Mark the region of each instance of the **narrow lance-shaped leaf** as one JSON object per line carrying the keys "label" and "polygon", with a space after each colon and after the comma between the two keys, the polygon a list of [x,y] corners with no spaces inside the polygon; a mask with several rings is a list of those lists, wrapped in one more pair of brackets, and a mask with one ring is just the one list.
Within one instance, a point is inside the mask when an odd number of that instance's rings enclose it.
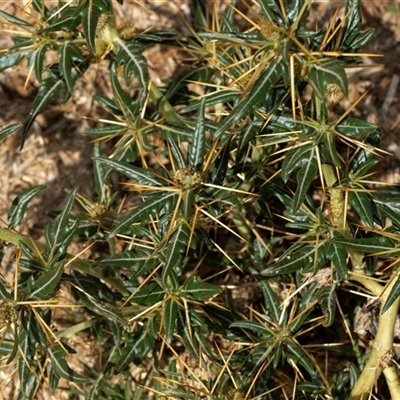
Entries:
{"label": "narrow lance-shaped leaf", "polygon": [[373,213],[371,205],[370,200],[367,193],[358,190],[354,190],[349,192],[348,197],[349,202],[354,208],[357,213],[369,229],[374,229],[374,222]]}
{"label": "narrow lance-shaped leaf", "polygon": [[29,28],[35,28],[35,26],[28,22],[19,18],[4,11],[0,10],[0,15],[10,23],[17,26],[23,26]]}
{"label": "narrow lance-shaped leaf", "polygon": [[24,50],[26,51],[20,50],[22,51],[9,51],[3,54],[0,54],[0,73],[4,71],[5,69],[14,67],[20,63],[23,59],[30,56],[31,52],[31,50]]}
{"label": "narrow lance-shaped leaf", "polygon": [[271,287],[269,283],[266,279],[263,279],[259,281],[260,286],[263,292],[264,298],[264,303],[268,312],[270,312],[276,321],[279,321],[282,312],[283,312],[280,307],[280,303],[279,299],[277,295]]}
{"label": "narrow lance-shaped leaf", "polygon": [[400,277],[396,277],[396,281],[391,290],[381,311],[381,314],[385,313],[392,306],[395,301],[397,301],[400,295]]}
{"label": "narrow lance-shaped leaf", "polygon": [[216,161],[216,168],[212,175],[212,183],[215,185],[222,185],[225,179],[228,167],[228,164],[230,156],[230,145],[231,139],[230,137],[226,143],[225,143],[223,148],[221,152]]}
{"label": "narrow lance-shaped leaf", "polygon": [[121,357],[118,363],[117,367],[117,371],[125,371],[129,364],[136,358],[144,357],[153,347],[154,339],[150,333],[147,329],[147,325],[145,325],[141,331],[134,334],[132,338],[126,344],[122,351]]}
{"label": "narrow lance-shaped leaf", "polygon": [[164,323],[165,339],[167,343],[171,343],[176,326],[177,318],[178,306],[176,302],[171,298],[165,302],[164,307]]}
{"label": "narrow lance-shaped leaf", "polygon": [[197,116],[197,122],[196,127],[191,144],[190,148],[189,157],[189,165],[193,166],[195,169],[200,170],[204,160],[203,161],[205,146],[205,100],[204,98],[200,104]]}
{"label": "narrow lance-shaped leaf", "polygon": [[170,272],[174,267],[185,251],[189,244],[188,242],[190,234],[190,228],[184,223],[177,227],[171,236],[166,247],[165,254],[165,260],[162,272],[162,280],[165,287],[168,287],[168,279]]}
{"label": "narrow lance-shaped leaf", "polygon": [[315,363],[311,360],[306,351],[300,345],[296,343],[291,339],[287,344],[286,348],[287,352],[287,357],[293,361],[295,365],[300,365],[312,376],[317,376],[317,371],[315,367]]}
{"label": "narrow lance-shaped leaf", "polygon": [[325,317],[323,325],[328,328],[333,322],[335,316],[336,306],[336,285],[332,283],[332,285],[324,287],[320,289],[318,297],[318,301],[321,307],[321,309]]}
{"label": "narrow lance-shaped leaf", "polygon": [[128,329],[128,323],[115,311],[109,307],[103,305],[97,300],[92,297],[85,294],[80,295],[80,299],[83,305],[96,314],[112,321],[116,322],[122,326]]}
{"label": "narrow lance-shaped leaf", "polygon": [[295,212],[299,209],[303,202],[307,194],[307,192],[318,170],[318,164],[317,159],[315,153],[315,149],[310,149],[309,156],[310,154],[310,159],[308,163],[304,164],[298,171],[296,176],[297,186],[295,194],[293,201],[293,207],[292,211]]}
{"label": "narrow lance-shaped leaf", "polygon": [[100,150],[101,152],[100,142],[96,141],[93,148],[93,157],[94,155],[93,164],[93,171],[95,183],[95,189],[98,199],[102,200],[104,195],[104,188],[107,184],[106,177],[106,172],[103,165],[98,159],[101,155]]}
{"label": "narrow lance-shaped leaf", "polygon": [[161,180],[155,177],[153,173],[149,171],[142,168],[136,167],[128,163],[111,159],[104,157],[96,157],[95,160],[102,164],[107,165],[116,171],[122,174],[140,184],[147,185],[156,186],[160,186],[166,183]]}
{"label": "narrow lance-shaped leaf", "polygon": [[363,136],[367,135],[373,132],[377,129],[377,126],[369,122],[360,119],[352,118],[346,118],[336,126],[336,130],[348,137],[352,137]]}
{"label": "narrow lance-shaped leaf", "polygon": [[137,78],[143,90],[142,97],[144,102],[147,96],[148,90],[149,72],[148,74],[147,62],[145,58],[142,54],[143,48],[140,44],[133,42],[125,42],[119,38],[114,39],[114,43],[118,48],[117,59],[118,63],[124,65],[124,77],[127,84],[128,84],[130,80],[132,75]]}
{"label": "narrow lance-shaped leaf", "polygon": [[65,88],[65,82],[53,76],[43,80],[42,84],[39,89],[30,111],[23,126],[22,134],[21,149],[25,142],[28,132],[36,117],[50,102],[54,97],[62,92]]}
{"label": "narrow lance-shaped leaf", "polygon": [[59,55],[60,63],[59,61],[60,75],[65,81],[68,89],[71,94],[73,93],[73,88],[76,80],[79,75],[74,65],[74,61],[78,63],[83,62],[84,58],[82,53],[79,48],[72,44],[67,42],[59,50]]}
{"label": "narrow lance-shaped leaf", "polygon": [[28,286],[30,298],[35,298],[43,300],[47,300],[54,297],[56,289],[61,279],[64,268],[65,263],[59,263],[58,265],[38,278],[38,279]]}
{"label": "narrow lance-shaped leaf", "polygon": [[176,201],[178,197],[177,193],[173,192],[168,193],[157,198],[152,197],[152,198],[144,202],[138,206],[122,221],[110,232],[109,237],[111,238],[121,231],[127,228],[135,222],[139,220],[142,222],[146,222],[150,216],[158,213],[165,208],[170,209]]}
{"label": "narrow lance-shaped leaf", "polygon": [[193,101],[186,107],[180,110],[180,114],[196,111],[201,107],[201,103],[205,100],[205,106],[208,107],[217,104],[225,104],[229,102],[237,100],[241,93],[237,90],[220,90],[206,96],[201,100]]}
{"label": "narrow lance-shaped leaf", "polygon": [[49,256],[49,260],[56,256],[57,252],[60,255],[65,252],[68,246],[72,239],[73,234],[77,228],[77,220],[70,217],[70,213],[75,200],[76,192],[72,192],[64,209],[57,217],[54,223],[50,225],[45,228],[46,244],[47,252]]}
{"label": "narrow lance-shaped leaf", "polygon": [[195,276],[191,276],[191,277],[187,279],[180,291],[181,295],[195,300],[200,301],[213,296],[220,293],[221,289],[217,286],[204,282],[199,282]]}
{"label": "narrow lance-shaped leaf", "polygon": [[331,130],[329,130],[326,134],[326,141],[325,143],[327,147],[330,158],[334,166],[335,166],[340,169],[341,165],[341,164],[337,151],[335,137],[336,137],[335,133]]}
{"label": "narrow lance-shaped leaf", "polygon": [[47,186],[44,185],[39,185],[32,188],[27,189],[23,191],[14,199],[10,208],[7,215],[9,228],[12,228],[18,225],[21,221],[25,213],[27,206],[32,199],[41,191]]}
{"label": "narrow lance-shaped leaf", "polygon": [[348,83],[345,71],[344,69],[345,63],[341,61],[333,60],[329,60],[324,62],[320,65],[318,64],[314,64],[311,70],[309,80],[310,83],[318,97],[323,98],[327,92],[340,90],[346,97],[348,93]]}
{"label": "narrow lance-shaped leaf", "polygon": [[11,124],[6,126],[0,130],[0,141],[11,134],[19,129],[22,125],[17,123],[15,124]]}
{"label": "narrow lance-shaped leaf", "polygon": [[181,150],[171,134],[171,133],[166,130],[163,130],[163,134],[167,139],[173,156],[177,164],[177,168],[175,169],[183,169],[187,164]]}
{"label": "narrow lance-shaped leaf", "polygon": [[48,352],[51,362],[51,364],[55,372],[60,378],[64,378],[69,382],[73,382],[77,384],[82,383],[87,383],[92,381],[92,379],[86,376],[77,373],[70,368],[67,363],[65,359],[66,355],[65,350],[61,346],[57,344],[53,348],[49,348]]}
{"label": "narrow lance-shaped leaf", "polygon": [[265,269],[261,271],[261,274],[265,276],[276,276],[284,274],[288,274],[301,269],[307,267],[307,269],[313,268],[315,263],[316,269],[320,268],[323,264],[325,260],[325,257],[323,249],[323,243],[318,246],[308,245],[304,246],[299,250],[293,252],[286,255]]}
{"label": "narrow lance-shaped leaf", "polygon": [[337,279],[340,281],[344,280],[348,278],[347,257],[347,253],[346,248],[342,245],[330,242],[326,242],[325,251],[326,258],[332,261],[335,270],[337,275]]}
{"label": "narrow lance-shaped leaf", "polygon": [[181,334],[184,345],[189,352],[197,359],[198,359],[199,355],[199,345],[198,341],[188,328],[189,324],[192,325],[191,322],[186,320],[185,312],[179,309],[178,312],[178,317],[182,331]]}
{"label": "narrow lance-shaped leaf", "polygon": [[18,368],[20,384],[20,389],[26,398],[31,398],[30,394],[31,390],[31,378],[36,376],[33,372],[34,368],[34,355],[35,347],[30,337],[29,333],[23,328],[20,332],[18,339],[19,349],[22,354],[18,359]]}
{"label": "narrow lance-shaped leaf", "polygon": [[232,125],[262,106],[265,101],[267,93],[271,88],[283,74],[284,66],[284,62],[280,60],[277,62],[273,62],[268,65],[266,70],[256,82],[251,91],[247,96],[234,107],[229,116],[224,119],[219,127],[214,134],[214,138],[217,138],[225,133],[230,127]]}
{"label": "narrow lance-shaped leaf", "polygon": [[400,226],[400,193],[376,193],[373,198],[374,202],[380,211],[393,221],[392,222],[398,226]]}
{"label": "narrow lance-shaped leaf", "polygon": [[340,244],[349,249],[367,253],[379,253],[379,257],[388,257],[398,255],[400,254],[400,249],[396,247],[396,243],[391,238],[383,236],[374,236],[374,237],[354,239],[346,238],[333,238],[332,241],[333,243]]}
{"label": "narrow lance-shaped leaf", "polygon": [[282,164],[282,179],[286,184],[292,172],[310,162],[311,157],[312,159],[314,148],[314,144],[313,143],[301,146],[289,151],[286,155]]}
{"label": "narrow lance-shaped leaf", "polygon": [[96,33],[96,29],[97,25],[101,12],[98,7],[94,4],[93,0],[88,0],[85,6],[82,18],[82,25],[88,47],[92,53],[96,55],[96,47],[95,43]]}

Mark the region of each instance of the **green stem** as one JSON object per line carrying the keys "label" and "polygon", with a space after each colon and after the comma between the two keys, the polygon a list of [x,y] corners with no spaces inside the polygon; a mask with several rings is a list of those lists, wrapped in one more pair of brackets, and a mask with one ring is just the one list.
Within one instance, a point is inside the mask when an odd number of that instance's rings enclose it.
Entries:
{"label": "green stem", "polygon": [[173,122],[181,123],[182,121],[181,119],[174,109],[156,85],[151,81],[149,91],[150,97],[156,105],[159,111],[168,121]]}
{"label": "green stem", "polygon": [[[378,378],[383,370],[390,391],[392,395],[392,399],[400,400],[400,382],[396,372],[393,368],[393,349],[394,329],[400,302],[400,296],[384,314],[380,314],[379,319],[378,331],[370,354],[366,364],[358,380],[352,390],[349,400],[365,400],[369,398]],[[322,166],[322,171],[329,191],[331,204],[331,212],[333,225],[341,232],[344,237],[349,238],[353,237],[345,221],[345,214],[346,210],[343,189],[335,186],[337,180],[333,166],[326,164]],[[397,279],[393,279],[384,289],[376,280],[366,276],[363,264],[363,253],[349,249],[349,253],[352,261],[353,271],[349,273],[349,279],[359,282],[376,296],[380,297],[382,306],[383,307]]]}
{"label": "green stem", "polygon": [[[122,282],[118,279],[108,277],[104,277],[101,269],[97,269],[92,265],[90,261],[79,259],[75,259],[74,256],[68,254],[67,258],[72,260],[70,266],[72,268],[88,274],[102,280],[107,283],[122,294],[122,295],[127,296],[130,294],[125,287]],[[21,242],[27,246],[34,251],[37,249],[41,250],[45,249],[45,244],[35,241],[26,236],[16,233],[4,228],[0,228],[0,240],[18,246]]]}
{"label": "green stem", "polygon": [[[332,220],[333,224],[345,238],[352,238],[352,236],[345,219],[346,208],[343,190],[340,186],[335,187],[337,180],[334,168],[332,165],[324,164],[322,166],[322,170],[328,189],[330,196],[330,203]],[[352,260],[353,272],[360,274],[365,274],[363,263],[363,253],[353,250],[348,250]]]}
{"label": "green stem", "polygon": [[[365,400],[369,398],[378,378],[383,370],[393,400],[400,400],[400,382],[396,372],[393,366],[393,359],[394,353],[393,349],[394,329],[397,317],[400,302],[400,298],[397,298],[390,308],[384,314],[380,314],[379,319],[378,331],[372,346],[372,349],[368,360],[358,380],[352,390],[349,400]],[[393,279],[388,286],[383,292],[381,296],[381,309],[383,308],[392,289],[397,280]]]}

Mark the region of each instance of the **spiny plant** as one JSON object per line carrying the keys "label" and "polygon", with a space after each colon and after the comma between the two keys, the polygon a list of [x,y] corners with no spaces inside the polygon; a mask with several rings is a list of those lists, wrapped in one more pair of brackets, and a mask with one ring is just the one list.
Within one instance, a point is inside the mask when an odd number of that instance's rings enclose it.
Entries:
{"label": "spiny plant", "polygon": [[[111,0],[54,2],[49,7],[44,0],[30,0],[19,17],[0,10],[5,25],[12,27],[14,45],[0,55],[0,72],[26,61],[40,86],[23,125],[11,124],[1,127],[0,140],[19,130],[23,148],[35,118],[55,100],[65,104],[92,63],[107,62],[111,93],[96,93],[93,97],[109,116],[82,133],[93,138],[93,195],[92,199],[68,187],[65,208],[49,214],[53,221],[45,227],[41,242],[17,232],[30,202],[46,188],[42,185],[26,189],[16,196],[0,231],[2,250],[13,249],[14,276],[1,277],[1,365],[10,364],[19,381],[15,394],[17,399],[33,399],[42,387],[64,387],[73,396],[90,399],[245,399],[348,399],[387,398],[382,371],[392,398],[400,398],[393,333],[399,305],[398,257],[400,253],[400,197],[396,188],[369,180],[379,163],[381,130],[374,124],[352,117],[354,106],[335,115],[329,107],[348,94],[346,67],[363,64],[361,49],[373,35],[373,30],[362,31],[360,0],[348,0],[342,18],[336,12],[323,28],[311,27],[307,20],[312,2],[305,0],[283,1],[259,0],[207,5],[201,1],[191,1],[192,21],[186,21],[189,35],[152,29],[140,34],[128,25],[118,29]],[[186,70],[161,86],[151,80],[143,51],[155,43],[180,49],[186,56]],[[365,295],[381,306],[371,347],[364,351],[354,331],[356,313]],[[102,350],[97,367],[90,367],[75,353],[68,339],[89,332]],[[69,317],[67,329],[55,326],[56,309]],[[113,173],[124,183],[120,191],[111,184]],[[71,358],[85,366],[79,374],[71,364]],[[131,372],[131,365],[142,368],[140,378]],[[82,311],[74,316],[69,310],[76,308]]]}

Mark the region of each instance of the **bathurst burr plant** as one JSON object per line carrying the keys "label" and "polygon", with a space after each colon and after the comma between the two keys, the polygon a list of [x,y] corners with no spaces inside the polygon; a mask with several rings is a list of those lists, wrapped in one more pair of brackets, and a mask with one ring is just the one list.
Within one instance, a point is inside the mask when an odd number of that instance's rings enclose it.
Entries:
{"label": "bathurst burr plant", "polygon": [[[321,29],[308,22],[311,0],[204,3],[196,0],[190,2],[191,18],[186,24],[186,34],[153,29],[142,33],[127,25],[120,29],[113,7],[130,7],[122,1],[96,0],[74,2],[33,0],[16,16],[0,10],[5,31],[11,32],[14,43],[0,55],[0,72],[26,62],[37,80],[38,89],[25,123],[1,126],[0,139],[18,134],[23,148],[36,117],[55,101],[64,104],[73,96],[77,84],[93,63],[106,63],[110,90],[92,96],[108,116],[79,134],[90,136],[93,149],[93,183],[91,199],[71,187],[66,189],[66,207],[50,214],[52,219],[37,242],[19,231],[30,202],[44,193],[46,183],[18,192],[0,229],[2,251],[13,249],[13,274],[0,276],[1,363],[17,378],[16,399],[32,399],[45,387],[90,399],[254,399],[352,399],[383,398],[387,385],[393,399],[400,396],[393,337],[399,302],[398,258],[400,254],[400,196],[395,188],[370,180],[379,163],[381,130],[374,124],[354,117],[353,108],[341,109],[340,100],[348,95],[347,68],[364,63],[362,49],[374,32],[361,29],[361,0],[348,0],[340,19],[337,12]],[[185,57],[185,69],[162,84],[151,79],[144,51],[155,44],[177,48]],[[357,311],[368,296],[379,306],[371,347],[361,348],[355,329]],[[78,338],[89,331],[92,343],[105,348],[94,366],[76,370],[76,366],[86,362],[73,349],[71,338]],[[64,327],[56,324],[59,313],[74,306],[82,310]]]}

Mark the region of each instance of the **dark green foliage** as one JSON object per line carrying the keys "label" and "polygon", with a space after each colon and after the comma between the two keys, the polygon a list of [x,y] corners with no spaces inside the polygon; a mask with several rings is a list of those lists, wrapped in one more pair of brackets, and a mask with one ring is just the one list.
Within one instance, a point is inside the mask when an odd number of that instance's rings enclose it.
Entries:
{"label": "dark green foliage", "polygon": [[[400,251],[400,194],[395,188],[375,189],[368,178],[376,164],[381,132],[376,125],[352,117],[347,111],[333,118],[327,106],[350,93],[345,69],[361,60],[355,54],[369,39],[373,31],[361,31],[360,0],[347,0],[345,17],[317,30],[306,24],[312,2],[300,0],[289,1],[259,0],[244,13],[232,2],[217,12],[202,1],[192,1],[192,34],[184,37],[158,30],[125,36],[117,28],[111,0],[95,0],[55,4],[51,10],[40,0],[31,2],[36,22],[31,23],[0,10],[0,18],[26,32],[0,58],[0,73],[27,59],[40,85],[22,129],[22,147],[36,117],[55,101],[64,103],[74,95],[75,85],[92,63],[107,59],[110,93],[97,93],[92,97],[108,114],[108,126],[93,126],[82,133],[93,138],[93,200],[69,188],[65,207],[49,214],[53,219],[44,229],[42,243],[12,231],[20,225],[33,198],[40,199],[43,184],[18,193],[8,212],[8,229],[0,229],[0,247],[17,246],[14,264],[18,270],[16,282],[0,281],[1,327],[5,333],[0,343],[0,354],[19,376],[18,399],[34,399],[37,388],[47,382],[54,391],[65,380],[71,383],[71,394],[93,399],[153,398],[230,400],[291,398],[295,399],[346,398],[366,371],[355,339],[347,331],[358,303],[348,294],[356,290],[382,300],[381,319],[399,305],[400,283],[396,270]],[[194,64],[160,88],[152,80],[144,53],[153,43],[181,47]],[[66,338],[88,334],[103,350],[95,367],[85,366],[85,375],[75,371],[70,358],[80,359],[67,344]],[[59,307],[67,316],[70,326],[57,326],[53,307]],[[322,356],[345,362],[342,371],[323,365]],[[19,124],[10,124],[0,129],[0,141],[19,129]],[[130,376],[132,364],[141,371],[140,378]],[[190,86],[194,81],[202,90],[200,98]],[[57,59],[48,66],[46,61],[51,50]],[[352,348],[337,345],[352,338]],[[253,17],[252,29],[243,30]],[[86,250],[78,253],[76,244]]]}

